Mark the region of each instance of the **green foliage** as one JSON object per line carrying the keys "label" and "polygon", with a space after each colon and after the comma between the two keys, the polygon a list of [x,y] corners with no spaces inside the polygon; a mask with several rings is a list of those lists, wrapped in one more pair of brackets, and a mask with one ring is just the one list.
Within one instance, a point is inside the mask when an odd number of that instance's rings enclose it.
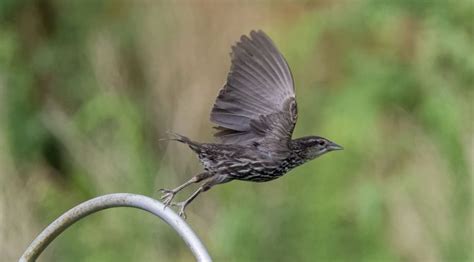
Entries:
{"label": "green foliage", "polygon": [[[358,1],[254,4],[236,10],[233,3],[209,5],[132,2],[128,1],[0,1],[0,149],[0,204],[5,203],[6,224],[22,224],[11,229],[0,229],[10,241],[0,244],[0,252],[15,260],[38,231],[68,208],[91,197],[112,192],[131,192],[160,197],[155,189],[175,186],[201,170],[183,146],[158,142],[170,128],[200,140],[209,135],[208,111],[223,80],[229,63],[227,56],[229,44],[251,28],[262,28],[270,34],[289,62],[297,87],[299,118],[295,136],[318,134],[344,145],[345,151],[330,154],[298,168],[279,180],[263,184],[235,182],[214,188],[202,196],[190,207],[189,222],[203,239],[216,261],[473,261],[473,207],[472,187],[474,72],[473,26],[474,6],[471,0],[451,1]],[[80,222],[56,240],[43,256],[45,260],[68,261],[190,261],[193,257],[173,231],[152,217],[132,210],[106,211]]]}

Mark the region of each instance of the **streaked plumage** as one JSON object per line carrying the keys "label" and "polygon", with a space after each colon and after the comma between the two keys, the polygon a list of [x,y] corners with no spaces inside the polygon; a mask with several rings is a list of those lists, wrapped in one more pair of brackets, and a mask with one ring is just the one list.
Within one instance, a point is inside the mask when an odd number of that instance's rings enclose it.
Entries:
{"label": "streaked plumage", "polygon": [[273,180],[283,175],[289,170],[329,151],[343,149],[338,145],[322,137],[312,136],[292,140],[292,135],[297,119],[297,108],[293,78],[287,63],[270,38],[262,31],[251,31],[250,37],[242,36],[239,42],[232,47],[231,59],[231,66],[226,83],[219,93],[210,116],[211,121],[217,124],[215,136],[220,143],[200,143],[193,141],[184,136],[176,134],[174,140],[187,144],[198,156],[204,167],[204,172],[197,175],[179,187],[172,190],[162,189],[164,204],[169,205],[177,192],[190,184],[204,181],[201,187],[196,191],[185,201],[173,205],[181,206],[180,215],[185,216],[184,209],[199,193],[207,190],[215,185],[235,180],[262,182]]}

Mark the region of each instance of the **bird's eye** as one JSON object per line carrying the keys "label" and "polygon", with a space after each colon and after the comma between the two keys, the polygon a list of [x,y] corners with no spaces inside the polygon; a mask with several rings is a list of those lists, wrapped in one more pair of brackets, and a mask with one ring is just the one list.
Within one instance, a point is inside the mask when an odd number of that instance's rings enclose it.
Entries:
{"label": "bird's eye", "polygon": [[318,145],[323,146],[327,145],[326,144],[326,141],[322,140],[320,140],[319,142],[318,140]]}

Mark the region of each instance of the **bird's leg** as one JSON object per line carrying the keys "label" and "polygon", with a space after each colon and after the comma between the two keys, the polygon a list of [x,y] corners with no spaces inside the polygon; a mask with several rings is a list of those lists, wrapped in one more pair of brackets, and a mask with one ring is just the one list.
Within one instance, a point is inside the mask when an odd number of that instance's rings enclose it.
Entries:
{"label": "bird's leg", "polygon": [[176,203],[172,203],[171,205],[179,207],[179,211],[178,215],[185,219],[186,219],[185,209],[187,205],[191,203],[200,193],[204,191],[203,186],[201,186],[187,199],[184,201]]}
{"label": "bird's leg", "polygon": [[186,187],[194,183],[197,183],[207,178],[213,174],[206,172],[204,172],[197,175],[196,175],[186,182],[179,186],[173,189],[160,189],[159,191],[164,194],[161,198],[161,199],[165,205],[165,207],[170,206],[171,202],[177,193]]}
{"label": "bird's leg", "polygon": [[164,194],[163,195],[161,198],[165,206],[165,207],[169,206],[171,202],[177,193],[184,188],[191,184],[195,183],[195,177],[194,177],[189,180],[181,185],[173,189],[160,189],[159,191]]}
{"label": "bird's leg", "polygon": [[176,203],[174,203],[170,204],[177,207],[179,207],[179,216],[184,217],[182,218],[186,219],[185,209],[187,205],[188,205],[202,192],[204,192],[208,190],[215,185],[228,182],[231,180],[226,176],[215,176],[211,178],[210,178],[192,194],[189,198],[184,201]]}

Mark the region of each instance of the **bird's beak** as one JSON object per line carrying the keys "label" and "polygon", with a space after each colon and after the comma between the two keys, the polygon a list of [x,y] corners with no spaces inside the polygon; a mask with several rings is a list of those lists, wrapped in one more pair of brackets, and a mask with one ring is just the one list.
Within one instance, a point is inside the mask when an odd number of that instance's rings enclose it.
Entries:
{"label": "bird's beak", "polygon": [[337,150],[341,150],[345,149],[341,146],[333,142],[332,142],[328,145],[328,149],[332,151]]}

